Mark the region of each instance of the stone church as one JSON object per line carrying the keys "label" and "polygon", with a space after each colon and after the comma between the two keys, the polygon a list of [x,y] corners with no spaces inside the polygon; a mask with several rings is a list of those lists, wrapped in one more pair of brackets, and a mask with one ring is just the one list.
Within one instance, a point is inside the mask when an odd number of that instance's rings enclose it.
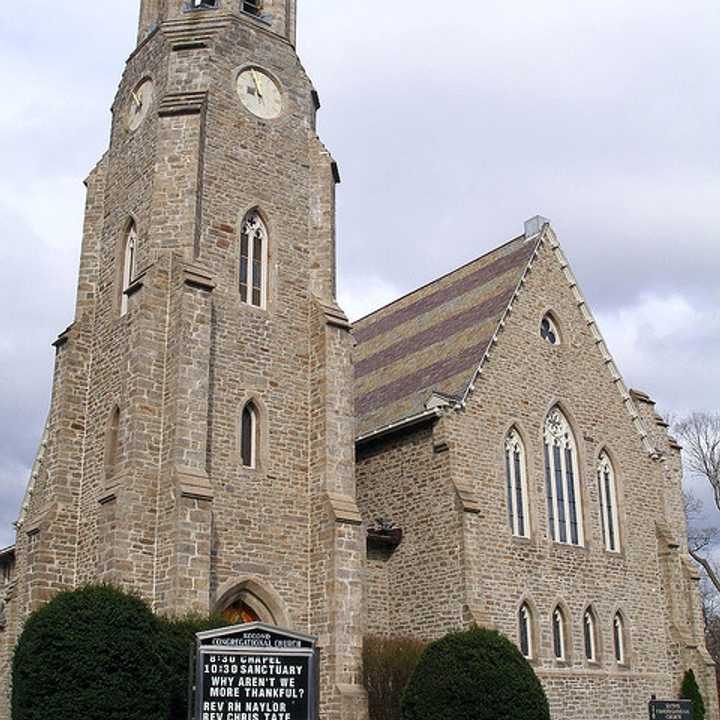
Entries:
{"label": "stone church", "polygon": [[549,223],[540,217],[527,221],[522,235],[351,325],[336,301],[334,198],[339,169],[315,132],[319,98],[295,51],[296,0],[141,0],[138,46],[129,58],[113,106],[110,146],[89,176],[74,322],[58,336],[51,409],[17,524],[16,546],[0,552],[3,601],[0,617],[1,719],[6,720],[11,651],[27,615],[62,589],[102,580],[140,592],[158,613],[218,610],[237,623],[259,619],[317,636],[322,650],[321,717],[325,720],[363,720],[362,643],[368,633],[431,638],[474,623],[496,628],[512,639],[537,670],[557,720],[645,720],[649,697],[676,697],[684,670],[695,669],[713,718],[718,719],[713,665],[704,647],[697,572],[687,557],[680,451],[647,395],[626,388]]}

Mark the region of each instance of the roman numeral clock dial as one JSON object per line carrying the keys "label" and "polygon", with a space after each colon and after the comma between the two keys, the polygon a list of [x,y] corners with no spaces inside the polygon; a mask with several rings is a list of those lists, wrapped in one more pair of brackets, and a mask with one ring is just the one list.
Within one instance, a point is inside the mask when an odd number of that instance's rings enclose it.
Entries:
{"label": "roman numeral clock dial", "polygon": [[281,89],[277,82],[267,73],[260,68],[250,67],[241,71],[237,78],[237,92],[243,105],[256,116],[262,119],[273,119],[279,117],[283,108],[283,101]]}

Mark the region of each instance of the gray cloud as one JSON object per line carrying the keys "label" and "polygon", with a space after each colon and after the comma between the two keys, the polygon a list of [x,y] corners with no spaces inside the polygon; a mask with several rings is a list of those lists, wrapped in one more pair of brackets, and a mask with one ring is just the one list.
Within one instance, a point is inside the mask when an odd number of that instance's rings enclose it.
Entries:
{"label": "gray cloud", "polygon": [[[578,3],[554,0],[539,5],[528,0],[462,0],[441,13],[435,0],[401,0],[381,4],[300,0],[300,54],[321,95],[320,133],[339,161],[343,177],[338,206],[341,301],[355,317],[521,233],[523,220],[539,212],[550,217],[628,382],[652,393],[667,411],[720,407],[720,347],[718,231],[720,227],[720,140],[716,130],[720,113],[715,70],[720,64],[720,13],[714,0]],[[71,320],[83,201],[82,180],[102,152],[108,137],[109,109],[125,59],[133,47],[138,3],[66,3],[61,14],[49,10],[47,0],[32,0],[0,26],[0,86],[7,101],[0,110],[0,227],[0,301],[5,309],[0,354],[0,545],[12,540],[7,521],[13,519],[48,406],[53,337]]]}

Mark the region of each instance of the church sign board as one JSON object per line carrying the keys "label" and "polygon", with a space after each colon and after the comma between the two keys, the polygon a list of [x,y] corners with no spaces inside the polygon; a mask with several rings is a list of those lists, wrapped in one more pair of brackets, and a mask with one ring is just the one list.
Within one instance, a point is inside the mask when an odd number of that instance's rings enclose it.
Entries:
{"label": "church sign board", "polygon": [[318,654],[315,638],[262,623],[254,623],[197,633],[195,692],[195,720],[318,720]]}
{"label": "church sign board", "polygon": [[650,720],[692,720],[693,714],[692,702],[685,700],[678,700],[666,701],[652,700],[649,707],[650,711]]}

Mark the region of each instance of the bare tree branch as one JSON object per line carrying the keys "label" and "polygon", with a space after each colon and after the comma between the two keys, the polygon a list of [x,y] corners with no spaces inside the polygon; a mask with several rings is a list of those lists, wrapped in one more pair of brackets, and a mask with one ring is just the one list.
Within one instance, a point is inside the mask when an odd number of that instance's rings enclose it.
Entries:
{"label": "bare tree branch", "polygon": [[696,412],[674,424],[674,430],[684,446],[684,461],[687,468],[694,474],[706,478],[712,487],[715,495],[716,505],[720,511],[720,413],[704,413]]}
{"label": "bare tree branch", "polygon": [[[684,503],[688,524],[688,551],[693,560],[701,566],[705,572],[707,578],[720,594],[720,573],[709,559],[700,553],[701,551],[713,545],[720,535],[718,528],[696,528],[695,523],[702,513],[702,501],[690,492],[684,492]],[[703,604],[708,607],[707,599]]]}

